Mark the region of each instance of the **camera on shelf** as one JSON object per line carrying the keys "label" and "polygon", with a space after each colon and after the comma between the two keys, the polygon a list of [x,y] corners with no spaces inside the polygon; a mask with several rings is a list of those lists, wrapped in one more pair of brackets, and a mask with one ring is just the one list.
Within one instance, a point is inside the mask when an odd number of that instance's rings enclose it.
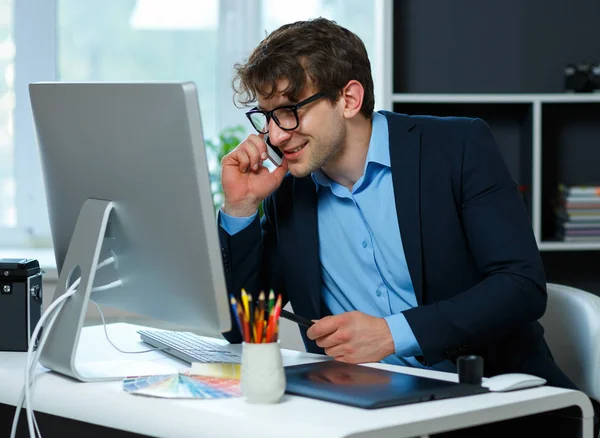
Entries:
{"label": "camera on shelf", "polygon": [[566,65],[564,70],[565,82],[565,91],[570,92],[600,92],[600,63],[589,63],[584,62],[577,64],[570,64]]}

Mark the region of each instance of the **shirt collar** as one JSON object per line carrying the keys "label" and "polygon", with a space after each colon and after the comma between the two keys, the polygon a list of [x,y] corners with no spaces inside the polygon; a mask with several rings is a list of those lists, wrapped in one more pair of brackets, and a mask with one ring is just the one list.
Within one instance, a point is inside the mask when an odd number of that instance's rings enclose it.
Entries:
{"label": "shirt collar", "polygon": [[[372,130],[365,166],[365,174],[369,163],[377,163],[387,167],[391,167],[389,148],[389,143],[388,122],[385,116],[377,112],[373,112],[372,119]],[[320,186],[331,186],[332,180],[320,169],[318,169],[311,174],[318,190]]]}

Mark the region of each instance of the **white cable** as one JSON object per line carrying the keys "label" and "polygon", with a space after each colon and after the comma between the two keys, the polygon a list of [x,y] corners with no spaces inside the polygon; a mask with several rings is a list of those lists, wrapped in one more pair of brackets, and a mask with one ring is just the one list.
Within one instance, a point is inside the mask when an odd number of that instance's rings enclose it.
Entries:
{"label": "white cable", "polygon": [[[33,396],[35,385],[35,380],[33,376],[36,366],[44,346],[54,324],[60,312],[66,301],[62,301],[53,312],[50,312],[50,307],[46,312],[50,319],[43,331],[40,341],[36,346],[36,350],[31,363],[26,363],[26,366],[29,365],[31,376],[30,386],[31,388],[30,392]],[[21,393],[16,411],[20,412],[23,406],[25,398],[25,386],[24,386]],[[11,437],[15,436],[17,428],[19,416],[15,416],[13,423],[13,427],[11,431]],[[35,414],[33,414],[33,421],[37,433],[41,436],[37,422],[35,418]]]}
{"label": "white cable", "polygon": [[121,280],[117,280],[108,284],[92,288],[91,292],[95,292],[104,291],[116,288],[122,285],[122,281]]}
{"label": "white cable", "polygon": [[[31,372],[33,372],[44,345],[53,325],[65,302],[62,302],[55,310],[50,320],[42,333],[42,336],[37,346],[36,353],[34,356],[33,362],[31,365]],[[15,412],[19,412],[19,415],[15,415],[11,431],[11,438],[15,438],[18,423],[18,419],[25,400],[25,387],[23,386]],[[41,435],[34,415],[34,425],[38,434]],[[33,395],[35,380],[33,380],[31,387],[31,392]]]}
{"label": "white cable", "polygon": [[[115,262],[116,260],[115,258],[111,256],[101,262],[97,264],[96,271],[111,264]],[[81,281],[81,277],[78,277],[74,282],[68,289],[76,289],[79,285]],[[122,284],[120,280],[118,280],[110,284],[110,285],[114,285],[115,283],[119,283],[118,285]],[[92,292],[99,290],[104,290],[102,289],[92,288]],[[107,286],[99,286],[99,288],[102,288]],[[115,287],[117,286],[112,286]]]}
{"label": "white cable", "polygon": [[[30,436],[35,437],[35,433],[33,421],[33,416],[31,407],[30,376],[34,374],[32,369],[35,362],[32,363],[32,354],[34,345],[41,328],[48,317],[53,315],[55,309],[75,293],[77,280],[66,292],[53,302],[50,306],[44,313],[38,322],[34,330],[29,343],[26,362],[24,387],[25,391],[25,403],[28,427]],[[16,421],[18,422],[19,411],[15,411]]]}
{"label": "white cable", "polygon": [[[52,326],[64,304],[66,299],[70,297],[76,292],[77,288],[81,281],[79,276],[63,295],[56,299],[42,315],[35,328],[29,342],[26,360],[24,385],[13,420],[11,432],[11,438],[15,437],[21,409],[24,401],[26,406],[26,411],[28,427],[30,437],[41,436],[31,405],[31,400],[35,383],[35,368],[42,350]],[[44,323],[49,317],[51,319],[43,333],[35,354],[32,356],[34,346],[35,342]],[[115,262],[117,260],[113,257],[109,257],[96,265],[96,271]],[[98,287],[96,290],[107,290],[118,286],[121,284],[120,280],[107,285]]]}
{"label": "white cable", "polygon": [[[66,302],[67,301],[63,301],[55,310],[46,326],[43,329],[41,338],[36,348],[34,356],[32,362],[28,365],[30,365],[31,380],[30,385],[31,390],[30,391],[32,397],[33,397],[35,386],[35,382],[34,373],[42,351],[45,344],[53,326]],[[34,425],[38,426],[35,420],[35,414],[34,416]],[[40,434],[38,429],[38,434]]]}
{"label": "white cable", "polygon": [[[42,336],[38,344],[31,364],[30,363],[31,383],[31,388],[30,392],[32,397],[35,392],[35,380],[34,373],[41,354],[43,348],[54,324],[64,305],[66,302],[65,300],[55,311],[47,325],[42,332]],[[34,414],[33,415],[34,425],[39,436],[42,437]]]}
{"label": "white cable", "polygon": [[123,350],[116,345],[110,338],[108,334],[107,329],[105,318],[101,309],[99,305],[94,301],[90,300],[96,307],[100,314],[102,320],[104,331],[106,338],[111,345],[118,351],[122,353],[129,354],[135,354],[146,353],[155,351],[168,349],[168,347],[164,348],[155,348],[143,350],[135,351],[127,351]]}
{"label": "white cable", "polygon": [[35,437],[35,433],[33,423],[32,397],[30,383],[31,376],[33,376],[35,371],[33,368],[36,363],[32,361],[33,357],[32,355],[35,342],[44,323],[51,311],[72,296],[77,291],[75,284],[69,288],[66,293],[53,302],[44,316],[38,323],[35,328],[30,341],[27,354],[27,365],[25,371],[25,400],[29,431],[31,436]]}
{"label": "white cable", "polygon": [[101,262],[97,264],[96,269],[97,270],[98,270],[115,262],[116,261],[115,257],[112,256],[107,258]]}
{"label": "white cable", "polygon": [[[90,300],[96,307],[101,317],[103,325],[105,336],[108,342],[118,351],[125,354],[134,354],[147,353],[155,351],[164,351],[169,350],[174,348],[171,347],[154,347],[150,349],[135,351],[127,351],[123,350],[116,345],[110,338],[107,330],[107,326],[103,312],[100,306],[94,300]],[[197,351],[197,346],[192,348],[178,348],[179,351]]]}
{"label": "white cable", "polygon": [[[33,377],[33,373],[44,345],[53,325],[66,301],[63,301],[54,311],[49,322],[42,333],[42,337],[37,346],[36,351],[31,362],[30,371],[31,375],[30,390],[31,397],[34,393],[35,381]],[[120,286],[123,283],[119,280],[109,284],[92,289],[92,292],[107,290]],[[20,410],[22,408],[25,397],[25,388],[23,388],[17,409]],[[33,410],[32,412],[33,420],[36,431],[40,437],[41,435]],[[81,279],[77,279],[70,289],[79,285]],[[16,427],[19,421],[15,421],[13,425],[16,434]],[[105,263],[98,268],[105,267],[108,263]]]}

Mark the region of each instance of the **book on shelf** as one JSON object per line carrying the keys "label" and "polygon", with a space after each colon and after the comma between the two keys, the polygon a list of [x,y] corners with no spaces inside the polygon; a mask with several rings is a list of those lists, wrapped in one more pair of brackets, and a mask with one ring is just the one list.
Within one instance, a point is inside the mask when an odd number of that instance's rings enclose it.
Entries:
{"label": "book on shelf", "polygon": [[584,212],[574,212],[566,210],[561,210],[563,211],[557,209],[555,213],[556,217],[559,222],[596,222],[600,221],[600,210],[592,210]]}
{"label": "book on shelf", "polygon": [[555,236],[558,240],[583,242],[586,241],[597,242],[600,238],[600,186],[568,186],[564,184],[560,184],[558,188],[558,194],[554,204],[554,209],[556,220],[556,231]]}
{"label": "book on shelf", "polygon": [[563,184],[559,184],[559,192],[563,197],[568,198],[600,198],[600,185],[596,186],[571,186]]}
{"label": "book on shelf", "polygon": [[584,241],[588,240],[593,241],[600,239],[600,226],[599,224],[596,228],[580,229],[573,229],[559,228],[556,233],[556,237],[558,240],[571,241]]}
{"label": "book on shelf", "polygon": [[573,210],[600,209],[600,197],[597,201],[579,202],[571,202],[573,201],[565,202],[563,205],[566,209]]}
{"label": "book on shelf", "polygon": [[600,242],[600,236],[565,236],[562,240],[566,242],[571,242],[592,243],[596,243]]}
{"label": "book on shelf", "polygon": [[596,229],[596,228],[600,229],[600,221],[592,222],[594,221],[590,222],[563,222],[559,223],[559,226],[564,228],[565,229],[569,230],[570,229],[586,229],[584,230],[592,229]]}

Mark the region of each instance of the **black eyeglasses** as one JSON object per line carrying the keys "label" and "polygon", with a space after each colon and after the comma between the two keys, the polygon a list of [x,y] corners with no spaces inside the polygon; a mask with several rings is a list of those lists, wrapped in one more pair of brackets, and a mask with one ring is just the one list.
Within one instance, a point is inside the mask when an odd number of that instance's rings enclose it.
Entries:
{"label": "black eyeglasses", "polygon": [[256,130],[262,134],[267,134],[269,130],[269,124],[271,117],[282,130],[290,131],[296,129],[299,124],[299,120],[297,110],[302,107],[319,99],[326,95],[326,91],[323,90],[296,104],[281,106],[269,111],[263,111],[255,108],[247,112],[246,115]]}

